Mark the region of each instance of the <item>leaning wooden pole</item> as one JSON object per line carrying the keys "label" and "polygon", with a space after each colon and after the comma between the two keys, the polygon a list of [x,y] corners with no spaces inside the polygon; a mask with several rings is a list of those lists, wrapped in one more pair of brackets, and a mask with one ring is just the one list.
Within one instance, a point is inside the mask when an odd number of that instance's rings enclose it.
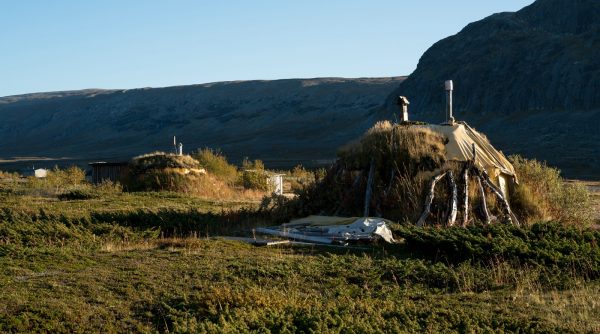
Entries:
{"label": "leaning wooden pole", "polygon": [[484,223],[486,224],[490,224],[491,222],[490,215],[487,206],[486,198],[484,189],[482,185],[482,181],[480,176],[479,175],[475,175],[475,176],[477,180],[479,190],[481,197],[481,210],[483,214],[484,218]]}
{"label": "leaning wooden pole", "polygon": [[374,158],[372,158],[370,163],[370,167],[369,171],[367,184],[365,196],[364,209],[364,217],[368,217],[369,215],[369,211],[370,203],[372,192],[372,185],[374,176],[375,168],[375,163]]}
{"label": "leaning wooden pole", "polygon": [[449,187],[450,187],[450,193],[451,195],[447,220],[447,225],[452,227],[455,223],[457,215],[457,209],[458,195],[457,186],[454,180],[453,173],[450,169],[447,175]]}
{"label": "leaning wooden pole", "polygon": [[433,201],[434,197],[435,187],[436,183],[446,175],[446,171],[434,177],[430,183],[429,192],[426,198],[425,203],[424,210],[422,214],[417,222],[417,226],[423,226],[425,223],[430,213],[431,209],[431,205]]}
{"label": "leaning wooden pole", "polygon": [[501,190],[496,187],[491,181],[488,174],[484,171],[482,171],[484,184],[486,186],[499,198],[504,210],[506,214],[506,217],[509,223],[513,223],[520,227],[520,223],[512,211],[508,202],[504,195],[502,194]]}

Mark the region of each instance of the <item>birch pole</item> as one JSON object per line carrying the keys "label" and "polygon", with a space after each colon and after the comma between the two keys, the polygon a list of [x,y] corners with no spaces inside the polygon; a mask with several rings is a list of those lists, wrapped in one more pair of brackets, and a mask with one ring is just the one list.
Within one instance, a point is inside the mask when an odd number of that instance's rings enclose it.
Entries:
{"label": "birch pole", "polygon": [[426,197],[424,210],[417,223],[417,226],[422,226],[425,224],[426,220],[430,213],[431,207],[432,201],[433,203],[435,187],[436,183],[446,175],[446,171],[434,177],[431,182],[429,192],[427,197]]}
{"label": "birch pole", "polygon": [[469,213],[469,168],[468,164],[463,170],[462,177],[464,183],[463,192],[464,190],[463,212],[463,222],[461,226],[466,227],[468,223]]}
{"label": "birch pole", "polygon": [[450,169],[447,174],[448,181],[450,188],[451,196],[449,210],[447,220],[447,225],[452,227],[455,223],[457,214],[457,207],[458,195],[457,186],[454,180],[453,173]]}
{"label": "birch pole", "polygon": [[500,200],[504,210],[506,214],[506,217],[509,223],[513,223],[520,227],[520,223],[512,211],[508,202],[501,192],[501,190],[496,187],[491,181],[488,174],[484,171],[482,171],[483,177],[484,185],[488,187]]}

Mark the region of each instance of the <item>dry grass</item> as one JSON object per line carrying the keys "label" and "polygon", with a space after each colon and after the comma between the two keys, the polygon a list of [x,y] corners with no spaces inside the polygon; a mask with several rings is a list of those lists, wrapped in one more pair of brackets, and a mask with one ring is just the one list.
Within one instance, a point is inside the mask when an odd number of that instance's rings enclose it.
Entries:
{"label": "dry grass", "polygon": [[380,121],[371,128],[357,141],[352,141],[341,148],[338,152],[339,159],[351,169],[361,170],[369,167],[370,162],[373,158],[378,166],[385,166],[398,169],[403,174],[415,175],[419,172],[425,170],[431,170],[441,167],[445,161],[445,145],[443,136],[429,129],[419,127],[399,125],[393,125],[388,121]]}
{"label": "dry grass", "polygon": [[170,237],[166,238],[162,237],[157,239],[148,239],[132,241],[110,241],[103,243],[100,247],[101,251],[109,253],[117,253],[133,251],[143,251],[157,249],[164,249],[173,252],[181,252],[184,254],[191,254],[196,253],[201,249],[203,244],[202,241],[197,234],[192,234],[188,237]]}
{"label": "dry grass", "polygon": [[600,296],[600,287],[590,284],[584,285],[568,290],[557,290],[545,291],[537,286],[531,286],[528,282],[524,281],[517,288],[512,295],[513,301],[520,304],[524,304],[536,312],[545,312],[545,320],[556,326],[560,326],[568,323],[577,328],[584,329],[592,333],[596,333],[600,332],[600,302],[597,296]]}
{"label": "dry grass", "polygon": [[134,171],[139,172],[154,169],[172,168],[195,169],[200,168],[200,163],[189,155],[179,155],[171,153],[159,152],[158,151],[134,157],[130,162],[130,166]]}
{"label": "dry grass", "polygon": [[377,123],[358,140],[348,143],[339,150],[337,163],[322,177],[315,177],[316,184],[298,189],[299,197],[289,203],[288,207],[280,211],[285,215],[302,216],[309,214],[323,214],[347,216],[363,216],[364,200],[371,166],[373,163],[373,177],[371,202],[369,203],[370,215],[380,215],[393,220],[413,219],[419,214],[425,185],[428,181],[427,177],[430,173],[443,167],[445,163],[445,152],[444,137],[426,128],[402,125],[392,125],[388,120]]}
{"label": "dry grass", "polygon": [[237,167],[229,163],[226,158],[221,152],[213,150],[209,148],[204,148],[192,154],[193,158],[197,159],[202,167],[215,176],[229,185],[234,185],[238,178],[238,172]]}
{"label": "dry grass", "polygon": [[511,195],[511,204],[519,216],[529,223],[541,220],[557,220],[569,224],[588,226],[592,223],[593,217],[592,204],[590,194],[584,184],[577,182],[566,182],[560,175],[560,171],[539,161],[525,159],[519,156],[509,156],[519,178],[520,184],[514,186]]}
{"label": "dry grass", "polygon": [[243,200],[258,201],[267,194],[263,191],[252,189],[247,189],[240,187],[234,187],[212,175],[209,174],[192,176],[185,185],[184,192],[206,199],[229,200]]}

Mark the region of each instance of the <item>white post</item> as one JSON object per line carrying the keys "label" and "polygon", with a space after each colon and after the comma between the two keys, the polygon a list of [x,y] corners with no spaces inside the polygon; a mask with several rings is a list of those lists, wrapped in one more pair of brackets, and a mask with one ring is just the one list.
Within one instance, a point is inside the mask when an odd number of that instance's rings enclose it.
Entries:
{"label": "white post", "polygon": [[181,155],[179,156],[183,155],[183,144],[181,143],[179,143],[178,151],[178,155]]}
{"label": "white post", "polygon": [[453,81],[451,80],[447,80],[446,82],[445,80],[446,101],[446,122],[452,124],[454,123],[453,110]]}

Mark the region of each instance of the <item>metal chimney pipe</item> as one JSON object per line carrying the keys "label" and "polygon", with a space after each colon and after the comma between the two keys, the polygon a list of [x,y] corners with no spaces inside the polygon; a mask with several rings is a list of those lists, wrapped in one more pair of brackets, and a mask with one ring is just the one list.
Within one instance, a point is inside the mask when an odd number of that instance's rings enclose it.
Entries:
{"label": "metal chimney pipe", "polygon": [[446,82],[445,80],[446,101],[446,122],[452,124],[454,123],[453,110],[453,81],[451,80],[447,80]]}
{"label": "metal chimney pipe", "polygon": [[397,101],[397,105],[399,106],[400,110],[400,121],[403,122],[408,122],[408,106],[410,103],[406,97],[404,96],[398,96]]}

